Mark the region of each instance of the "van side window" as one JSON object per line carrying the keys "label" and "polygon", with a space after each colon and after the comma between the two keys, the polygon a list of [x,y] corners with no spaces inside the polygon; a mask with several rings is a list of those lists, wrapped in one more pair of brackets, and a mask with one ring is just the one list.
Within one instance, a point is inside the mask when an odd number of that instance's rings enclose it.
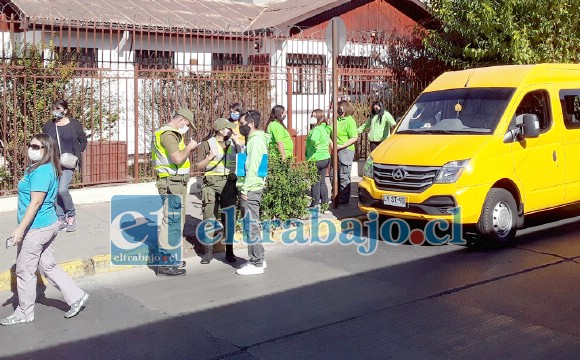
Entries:
{"label": "van side window", "polygon": [[580,89],[571,89],[569,90],[561,90],[559,94],[562,111],[564,119],[564,123],[567,129],[580,129]]}
{"label": "van side window", "polygon": [[526,94],[520,103],[517,109],[511,124],[509,125],[515,124],[515,117],[524,114],[534,114],[538,116],[540,127],[540,132],[542,133],[547,131],[551,127],[552,123],[551,113],[549,103],[549,96],[546,90],[537,90]]}

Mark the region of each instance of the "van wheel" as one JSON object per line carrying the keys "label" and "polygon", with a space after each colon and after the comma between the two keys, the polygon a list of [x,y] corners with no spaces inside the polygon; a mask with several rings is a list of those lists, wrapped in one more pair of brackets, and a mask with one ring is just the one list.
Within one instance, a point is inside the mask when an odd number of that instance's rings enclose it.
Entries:
{"label": "van wheel", "polygon": [[478,239],[483,243],[480,245],[500,245],[504,246],[513,242],[517,228],[517,205],[511,193],[505,189],[499,188],[492,188],[487,195],[477,226]]}

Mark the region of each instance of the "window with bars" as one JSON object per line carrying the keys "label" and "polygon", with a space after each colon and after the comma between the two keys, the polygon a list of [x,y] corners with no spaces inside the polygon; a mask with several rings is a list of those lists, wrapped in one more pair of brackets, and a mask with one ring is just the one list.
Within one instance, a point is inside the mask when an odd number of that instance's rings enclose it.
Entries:
{"label": "window with bars", "polygon": [[286,64],[290,71],[293,79],[292,92],[298,94],[325,94],[326,59],[324,55],[298,54],[287,54],[286,60]]}
{"label": "window with bars", "polygon": [[75,71],[79,74],[85,74],[92,70],[82,70],[85,69],[93,69],[98,68],[98,53],[97,49],[91,48],[80,48],[57,47],[55,50],[59,60],[63,64],[68,64],[75,63],[77,70]]}
{"label": "window with bars", "polygon": [[221,71],[233,69],[243,65],[243,58],[242,54],[217,53],[212,53],[212,71]]}
{"label": "window with bars", "polygon": [[267,77],[270,71],[270,54],[257,54],[255,55],[248,55],[248,65],[253,68],[253,71],[262,74]]}
{"label": "window with bars", "polygon": [[173,69],[175,65],[175,57],[173,51],[147,50],[135,50],[134,64],[139,65],[139,68],[143,70],[168,69]]}
{"label": "window with bars", "polygon": [[[366,93],[369,86],[368,77],[356,73],[357,70],[366,69],[371,69],[371,60],[369,57],[361,56],[339,56],[337,59],[337,66],[343,70],[344,75],[340,75],[340,87],[346,91],[346,94],[362,94]],[[349,73],[350,69],[353,73]]]}

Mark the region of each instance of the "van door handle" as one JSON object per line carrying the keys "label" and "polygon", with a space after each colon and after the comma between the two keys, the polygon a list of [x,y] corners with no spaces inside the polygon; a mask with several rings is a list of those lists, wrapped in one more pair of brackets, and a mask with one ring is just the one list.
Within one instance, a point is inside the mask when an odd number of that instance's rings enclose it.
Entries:
{"label": "van door handle", "polygon": [[556,162],[557,160],[557,155],[556,151],[553,151],[553,161]]}

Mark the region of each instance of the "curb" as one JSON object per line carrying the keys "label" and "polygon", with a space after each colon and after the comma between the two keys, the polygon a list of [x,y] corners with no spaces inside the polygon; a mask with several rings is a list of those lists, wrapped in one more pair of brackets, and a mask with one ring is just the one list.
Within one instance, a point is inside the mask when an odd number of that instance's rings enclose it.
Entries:
{"label": "curb", "polygon": [[[58,266],[62,269],[72,278],[92,276],[98,274],[121,271],[137,267],[132,265],[123,266],[115,265],[111,265],[111,254],[105,254],[103,255],[98,255],[85,259],[80,259],[59,263]],[[16,291],[16,284],[15,265],[9,270],[0,272],[0,291],[9,290]],[[275,243],[281,242],[282,233],[291,229],[276,229],[270,233],[270,240]],[[235,240],[234,249],[243,249],[247,246],[241,241],[242,237],[241,233],[236,233]],[[345,219],[322,219],[318,222],[327,221],[333,224],[336,228],[340,228],[341,221]],[[328,235],[328,226],[322,224],[318,231],[318,236],[324,236]],[[303,225],[303,231],[308,234],[312,228],[311,223]],[[44,283],[48,282],[37,271],[38,283]],[[352,218],[354,219],[365,220],[367,215],[360,215]]]}

